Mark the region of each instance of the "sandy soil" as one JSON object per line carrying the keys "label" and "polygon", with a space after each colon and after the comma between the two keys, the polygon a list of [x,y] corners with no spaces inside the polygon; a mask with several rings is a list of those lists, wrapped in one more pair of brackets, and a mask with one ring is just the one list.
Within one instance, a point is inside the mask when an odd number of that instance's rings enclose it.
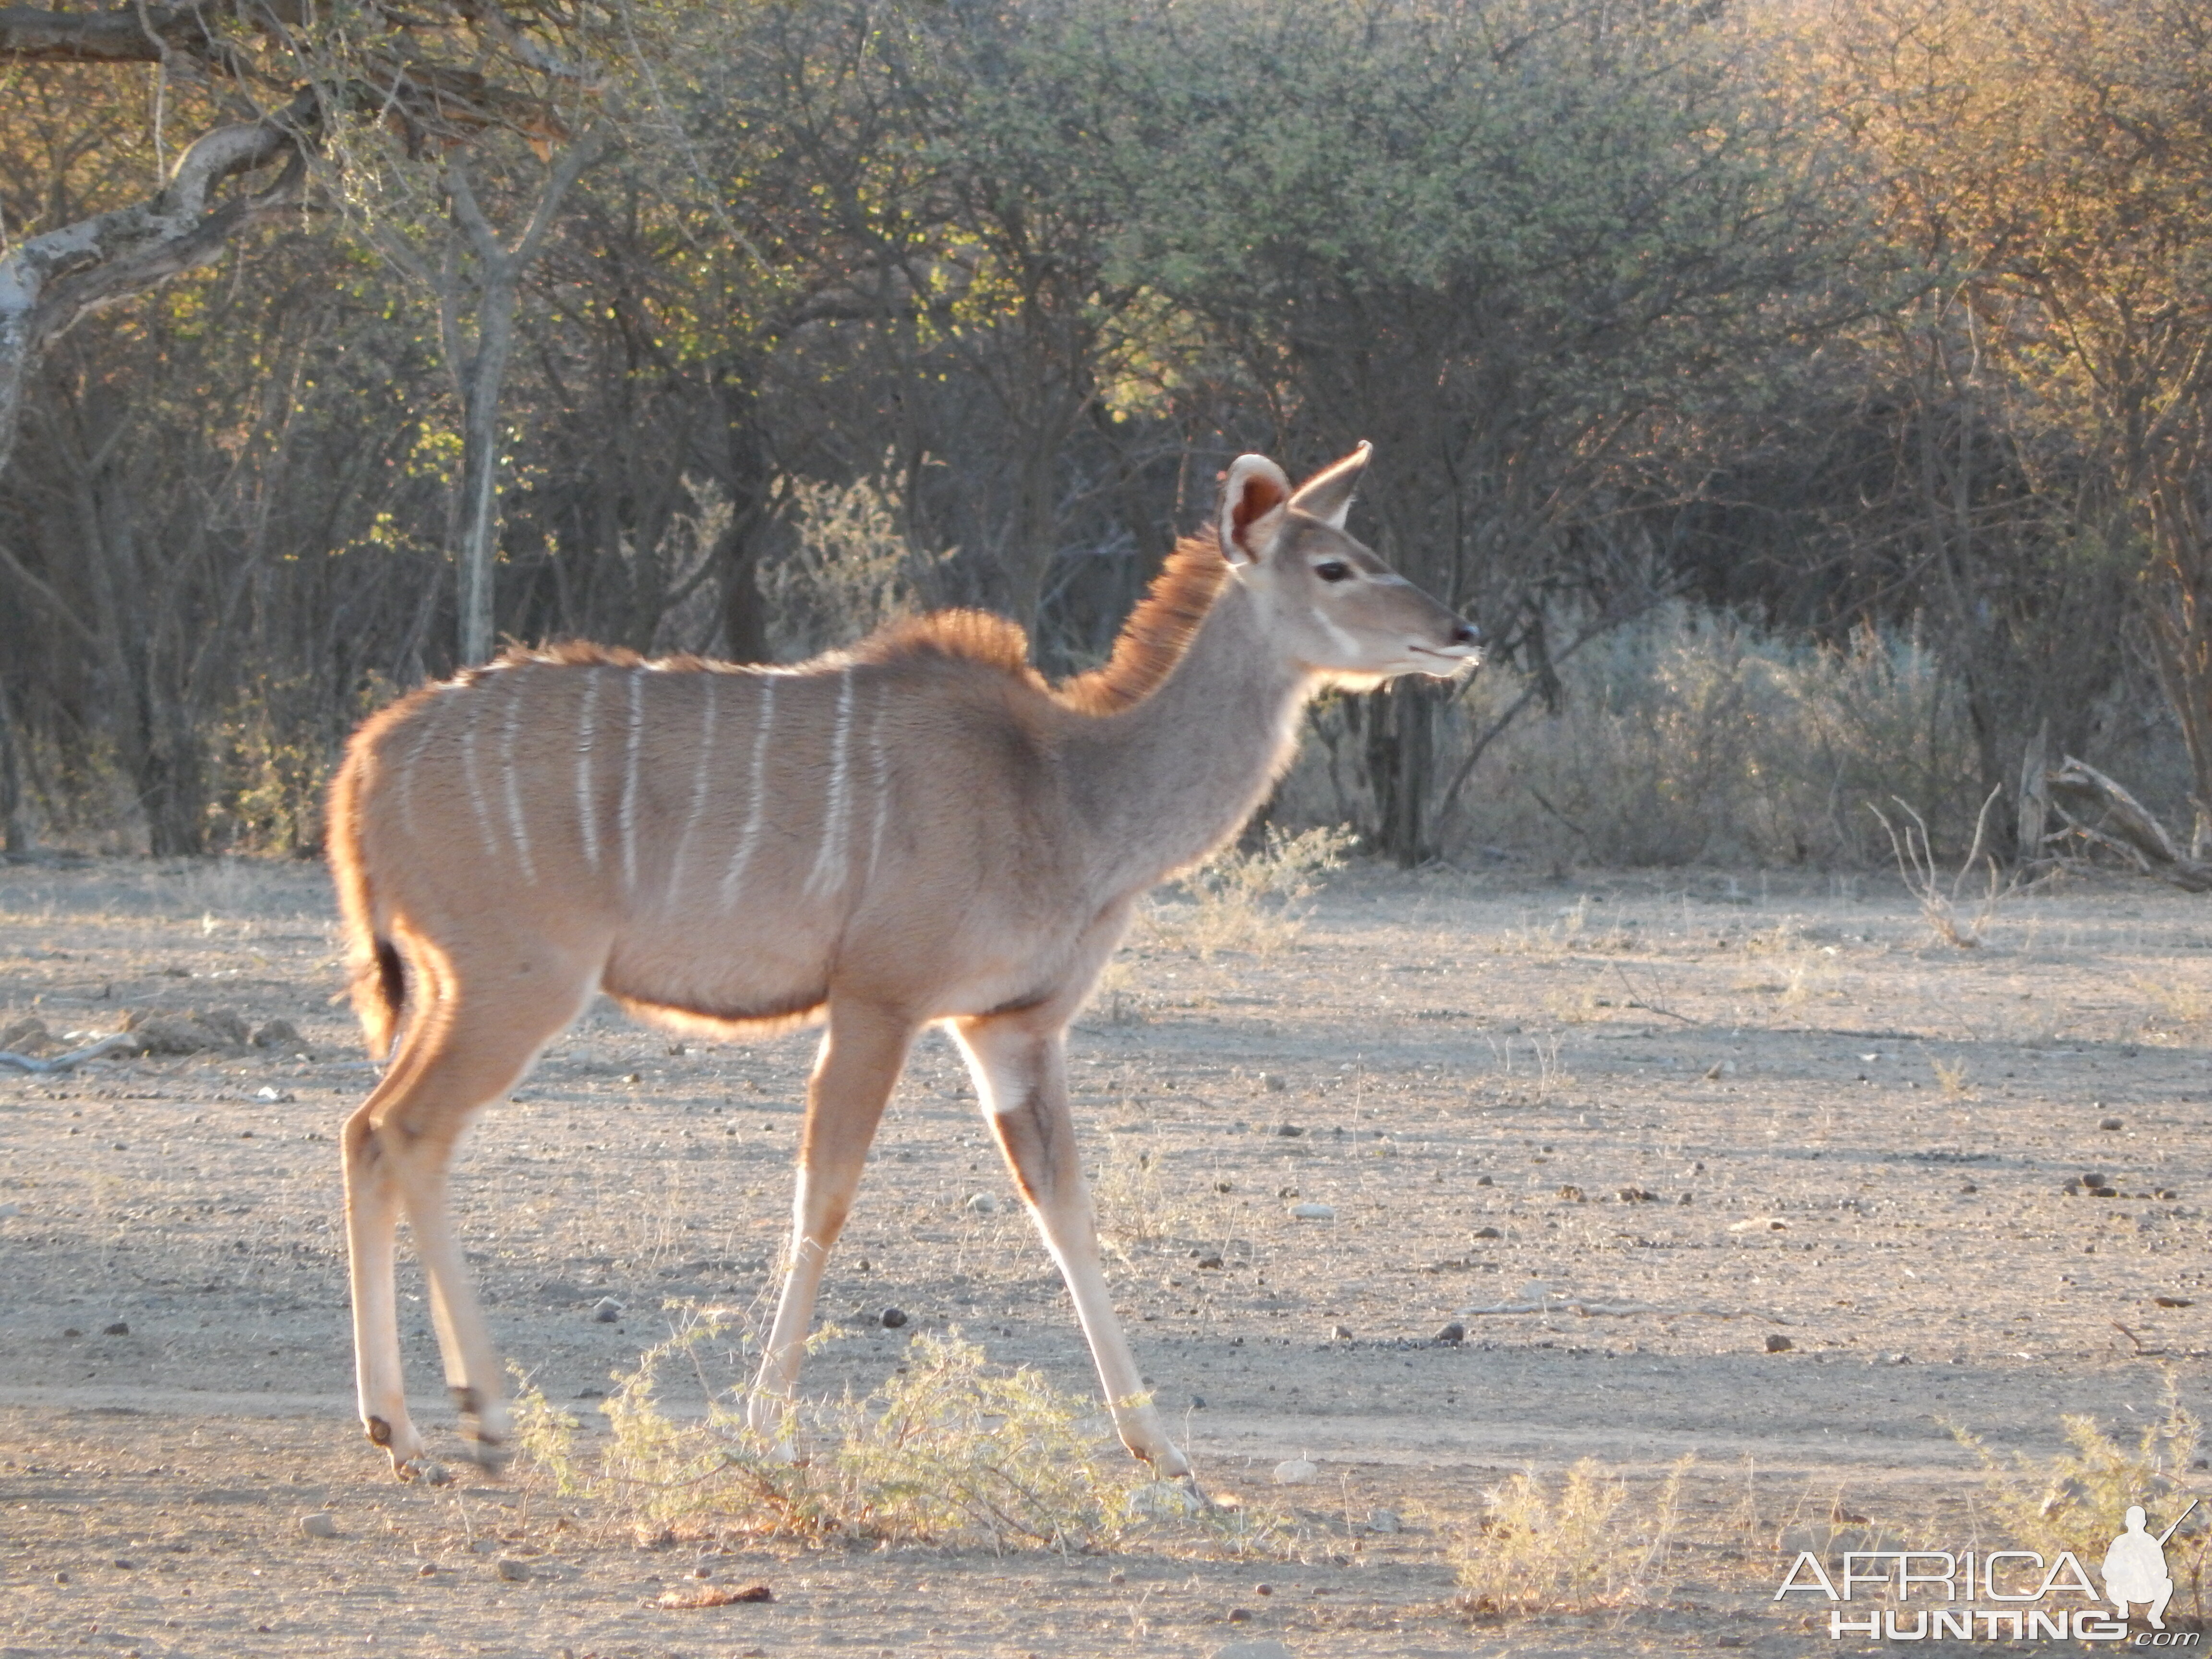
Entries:
{"label": "sandy soil", "polygon": [[[1333,882],[1295,950],[1200,958],[1158,935],[1139,939],[1075,1041],[1080,1108],[1139,1359],[1215,1486],[1283,1508],[1303,1540],[1291,1558],[1243,1564],[1167,1548],[1089,1559],[638,1543],[560,1516],[525,1482],[399,1487],[354,1425],[334,1133],[372,1076],[341,1007],[327,885],[311,866],[0,868],[0,1027],[35,1014],[59,1035],[114,1030],[126,1009],[231,1009],[301,1031],[285,1049],[95,1063],[65,1079],[0,1075],[0,1656],[987,1654],[1200,1656],[1272,1637],[1297,1656],[1835,1650],[1771,1601],[1784,1526],[1843,1506],[1923,1531],[1974,1492],[1978,1468],[1944,1425],[1965,1425],[2005,1454],[2051,1455],[2069,1411],[2130,1434],[2157,1408],[2163,1367],[2202,1411],[2212,1336],[2204,1132],[2212,1123],[2212,911],[2152,886],[2074,881],[2008,901],[1977,951],[1942,946],[1892,884],[1853,878],[1347,872]],[[665,1300],[757,1302],[780,1243],[809,1039],[684,1049],[605,1011],[591,1014],[477,1133],[456,1178],[456,1206],[502,1348],[587,1418],[609,1376],[665,1331]],[[823,1304],[847,1329],[809,1368],[810,1389],[868,1390],[898,1359],[885,1305],[1085,1390],[1089,1368],[1055,1274],[1011,1200],[984,1214],[970,1195],[1010,1197],[954,1054],[932,1038],[896,1097]],[[1502,1476],[1595,1455],[1638,1480],[1697,1455],[1696,1506],[1735,1517],[1628,1610],[1472,1626],[1454,1605],[1453,1547]],[[412,1267],[403,1279],[417,1420],[451,1433]],[[768,1582],[773,1603],[668,1611],[658,1595],[702,1566],[718,1582]],[[1311,1486],[1270,1489],[1267,1472],[1300,1454],[1322,1468]],[[297,1517],[321,1510],[339,1535],[305,1538]],[[2094,1170],[2118,1197],[2063,1190]]]}

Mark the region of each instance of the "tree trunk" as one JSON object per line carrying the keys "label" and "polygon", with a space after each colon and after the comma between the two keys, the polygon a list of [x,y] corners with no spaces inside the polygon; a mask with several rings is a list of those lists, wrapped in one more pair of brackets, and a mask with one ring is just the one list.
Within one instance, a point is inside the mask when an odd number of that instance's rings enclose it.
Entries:
{"label": "tree trunk", "polygon": [[28,854],[33,845],[28,815],[20,737],[4,686],[0,686],[0,849],[11,858]]}
{"label": "tree trunk", "polygon": [[1366,769],[1376,804],[1375,849],[1404,868],[1416,867],[1432,855],[1427,807],[1435,775],[1434,713],[1438,693],[1426,683],[1404,680],[1367,696]]}
{"label": "tree trunk", "polygon": [[2154,663],[2187,747],[2199,812],[2212,800],[2212,523],[2201,493],[2207,488],[2193,466],[2168,467],[2151,489],[2153,566],[2160,592],[2148,610]]}
{"label": "tree trunk", "polygon": [[498,421],[501,389],[510,356],[518,288],[514,272],[505,269],[486,271],[477,312],[477,344],[462,379],[463,427],[463,478],[457,562],[459,659],[464,665],[489,661],[494,647],[495,581],[500,521],[497,492],[499,444]]}
{"label": "tree trunk", "polygon": [[[540,251],[564,198],[580,175],[612,147],[606,134],[593,131],[563,150],[554,164],[525,230],[512,249],[503,246],[477,201],[466,167],[458,159],[447,165],[447,184],[459,241],[449,242],[447,263],[435,283],[439,294],[441,344],[463,408],[463,465],[457,545],[459,646],[463,666],[479,664],[491,658],[495,629],[495,583],[500,526],[498,485],[500,401],[512,349],[514,320],[521,277]],[[463,244],[476,259],[477,295],[473,349],[463,346],[458,252]],[[403,268],[421,269],[409,258]]]}

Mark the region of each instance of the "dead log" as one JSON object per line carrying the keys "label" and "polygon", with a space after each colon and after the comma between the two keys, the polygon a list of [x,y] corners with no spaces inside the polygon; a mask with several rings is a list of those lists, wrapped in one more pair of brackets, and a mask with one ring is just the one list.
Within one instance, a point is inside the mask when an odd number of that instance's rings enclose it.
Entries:
{"label": "dead log", "polygon": [[2072,756],[2068,756],[2045,776],[2045,793],[2051,808],[2064,821],[2069,834],[2089,844],[2106,848],[2142,873],[2193,892],[2212,891],[2212,866],[2187,856],[2162,823],[2116,781]]}

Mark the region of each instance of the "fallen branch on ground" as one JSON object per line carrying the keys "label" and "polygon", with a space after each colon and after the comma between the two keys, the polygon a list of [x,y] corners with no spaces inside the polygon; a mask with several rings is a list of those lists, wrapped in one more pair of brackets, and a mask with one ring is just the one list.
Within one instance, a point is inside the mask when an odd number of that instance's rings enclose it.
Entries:
{"label": "fallen branch on ground", "polygon": [[2136,871],[2192,892],[2212,891],[2212,866],[2184,854],[2170,833],[2130,793],[2109,776],[2069,755],[2045,776],[2045,786],[2051,804],[2075,838],[2112,853]]}
{"label": "fallen branch on ground", "polygon": [[67,1073],[88,1061],[116,1054],[142,1052],[144,1040],[130,1032],[117,1032],[46,1060],[9,1051],[0,1051],[0,1066],[10,1066],[35,1074],[46,1075]]}

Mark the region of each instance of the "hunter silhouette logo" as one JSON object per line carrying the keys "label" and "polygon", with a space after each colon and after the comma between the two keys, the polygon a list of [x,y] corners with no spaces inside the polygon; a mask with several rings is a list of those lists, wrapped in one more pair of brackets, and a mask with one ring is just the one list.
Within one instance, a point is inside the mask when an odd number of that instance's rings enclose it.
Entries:
{"label": "hunter silhouette logo", "polygon": [[[1831,1604],[1827,1632],[1835,1640],[1853,1635],[1876,1641],[1978,1640],[2110,1642],[2150,1647],[2196,1647],[2200,1633],[2168,1632],[2163,1618],[2175,1587],[2165,1561],[2164,1548],[2199,1504],[2196,1499],[2160,1533],[2151,1534],[2144,1508],[2131,1505],[2102,1558],[2100,1595],[2084,1561],[2068,1550],[2049,1559],[2037,1550],[1963,1552],[1897,1548],[1846,1551],[1835,1571],[1812,1551],[1799,1551],[1772,1599],[1810,1594]],[[2130,1634],[2129,1618],[2140,1607],[2150,1630]]]}
{"label": "hunter silhouette logo", "polygon": [[2146,1512],[2141,1505],[2130,1506],[2125,1512],[2125,1530],[2112,1540],[2104,1558],[2101,1573],[2107,1595],[2123,1620],[2129,1617],[2130,1603],[2146,1604],[2148,1621],[2155,1631],[2166,1629],[2162,1616],[2173,1592],[2173,1583],[2166,1568],[2163,1549],[2179,1527],[2199,1504],[2194,1498],[2186,1510],[2155,1538],[2148,1534]]}

